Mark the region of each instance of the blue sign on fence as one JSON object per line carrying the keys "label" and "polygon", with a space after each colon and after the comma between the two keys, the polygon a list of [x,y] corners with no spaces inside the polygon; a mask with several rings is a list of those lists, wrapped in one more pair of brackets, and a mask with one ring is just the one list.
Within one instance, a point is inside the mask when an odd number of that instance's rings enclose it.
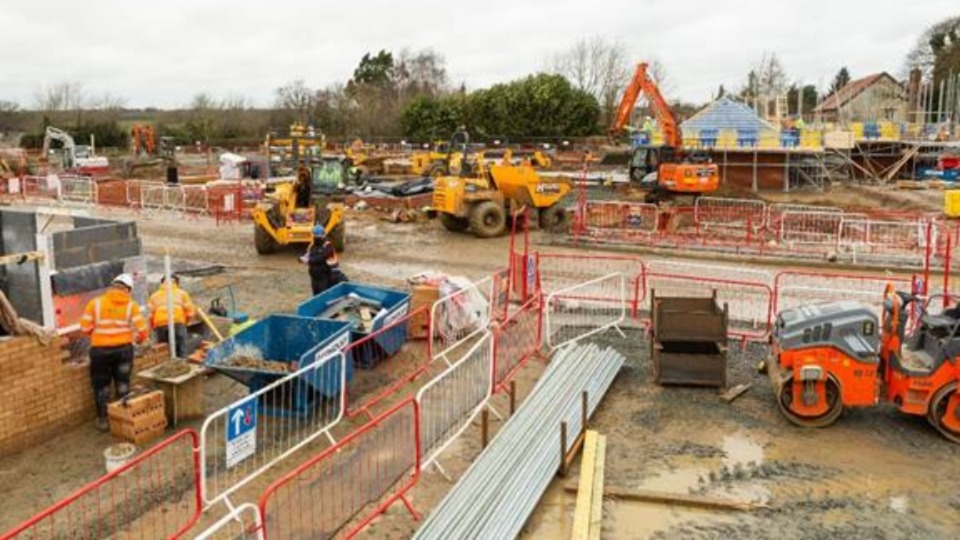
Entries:
{"label": "blue sign on fence", "polygon": [[255,399],[249,399],[230,407],[227,414],[226,445],[226,467],[230,468],[254,454],[256,449],[257,404]]}

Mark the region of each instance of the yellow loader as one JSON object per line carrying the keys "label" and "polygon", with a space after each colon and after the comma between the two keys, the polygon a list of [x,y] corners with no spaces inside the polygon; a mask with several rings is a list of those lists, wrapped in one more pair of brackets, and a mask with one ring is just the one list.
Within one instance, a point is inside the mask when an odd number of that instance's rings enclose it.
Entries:
{"label": "yellow loader", "polygon": [[274,253],[282,246],[297,244],[308,246],[313,240],[313,229],[315,225],[323,225],[328,238],[339,253],[345,249],[345,227],[343,203],[328,202],[325,197],[314,196],[310,170],[305,167],[299,167],[297,181],[280,182],[268,185],[265,200],[259,203],[252,213],[254,224],[254,242],[257,252],[262,255]]}

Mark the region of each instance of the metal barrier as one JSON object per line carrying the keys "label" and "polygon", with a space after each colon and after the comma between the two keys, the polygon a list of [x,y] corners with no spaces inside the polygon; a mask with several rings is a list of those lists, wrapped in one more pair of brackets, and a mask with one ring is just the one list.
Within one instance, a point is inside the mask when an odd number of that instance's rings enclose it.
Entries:
{"label": "metal barrier", "polygon": [[493,273],[491,277],[490,312],[490,316],[491,320],[498,321],[504,320],[509,314],[511,280],[511,271],[509,267]]}
{"label": "metal barrier", "polygon": [[786,203],[773,203],[768,206],[767,211],[766,225],[768,230],[776,232],[780,230],[783,219],[783,215],[787,213],[822,213],[843,214],[843,209],[834,207]]}
{"label": "metal barrier", "polygon": [[420,407],[420,446],[424,454],[423,466],[435,465],[445,476],[445,472],[436,460],[440,453],[467,428],[486,403],[491,394],[493,385],[493,352],[492,337],[489,332],[485,332],[462,357],[420,389],[415,397]]}
{"label": "metal barrier", "polygon": [[653,204],[633,202],[608,202],[588,201],[583,208],[583,217],[577,222],[583,230],[578,232],[599,240],[611,237],[625,238],[650,236],[657,233],[659,211],[657,206]]}
{"label": "metal barrier", "polygon": [[59,177],[53,174],[45,176],[24,176],[22,180],[22,196],[26,198],[57,199],[58,194]]}
{"label": "metal barrier", "polygon": [[882,316],[882,299],[884,289],[887,283],[892,283],[904,290],[910,290],[913,282],[908,278],[889,276],[879,276],[796,271],[781,271],[775,278],[774,293],[774,313],[806,304],[844,300],[855,300],[860,301],[874,308],[878,316]]}
{"label": "metal barrier", "polygon": [[0,540],[50,538],[176,538],[184,535],[196,522],[202,513],[200,470],[197,453],[198,437],[196,432],[188,429],[175,434],[137,456],[124,465],[89,484],[1,536]]}
{"label": "metal barrier", "polygon": [[619,327],[625,320],[628,300],[624,275],[620,273],[613,273],[550,293],[546,300],[545,311],[546,342],[549,349],[553,350],[563,345],[606,330],[612,327],[620,331]]}
{"label": "metal barrier", "polygon": [[787,244],[803,244],[836,245],[839,237],[840,228],[844,218],[844,213],[828,212],[811,212],[785,211],[780,218],[780,226],[778,230],[778,241]]}
{"label": "metal barrier", "polygon": [[653,259],[646,264],[648,272],[663,274],[683,275],[692,278],[702,278],[723,279],[759,283],[769,285],[772,289],[775,274],[770,271],[754,268],[750,268],[743,265],[731,265],[693,262],[686,260]]}
{"label": "metal barrier", "polygon": [[95,204],[97,201],[97,183],[91,177],[75,176],[60,176],[58,184],[58,199],[61,203],[68,202],[86,204]]}
{"label": "metal barrier", "polygon": [[709,228],[713,227],[730,228],[757,231],[764,227],[766,220],[766,205],[762,200],[748,199],[740,199],[709,197],[698,197],[695,203],[694,215],[698,227]]}
{"label": "metal barrier", "polygon": [[425,305],[412,312],[398,311],[390,317],[400,317],[386,322],[382,328],[349,344],[344,350],[348,360],[356,366],[360,363],[370,366],[388,361],[399,363],[410,364],[410,368],[384,387],[377,389],[360,388],[360,377],[356,376],[347,386],[347,406],[346,417],[353,418],[364,413],[372,417],[372,409],[389,398],[396,395],[408,384],[418,378],[426,372],[432,360],[430,339],[422,339],[422,344],[409,341],[409,328],[412,323],[423,320],[429,321],[429,307]]}
{"label": "metal barrier", "polygon": [[629,303],[631,316],[636,318],[639,308],[645,297],[645,289],[644,278],[646,271],[645,263],[640,257],[634,256],[592,253],[588,255],[578,254],[536,253],[538,289],[547,294],[578,285],[586,281],[609,274],[613,272],[622,274],[626,278],[629,291],[626,298]]}
{"label": "metal barrier", "polygon": [[431,306],[430,321],[430,346],[434,358],[442,358],[449,364],[448,354],[468,339],[472,338],[487,330],[491,319],[491,298],[493,294],[494,284],[492,277],[487,277],[444,296],[435,301]]}
{"label": "metal barrier", "polygon": [[228,514],[206,529],[195,536],[193,540],[264,540],[263,525],[259,508],[255,504],[246,503],[236,507]]}
{"label": "metal barrier", "polygon": [[147,212],[157,212],[165,210],[167,206],[167,191],[166,186],[160,185],[151,185],[141,184],[139,187],[139,208]]}
{"label": "metal barrier", "polygon": [[727,335],[753,340],[763,340],[768,337],[773,314],[774,295],[770,284],[755,281],[714,278],[705,276],[695,276],[649,272],[646,277],[649,295],[655,290],[658,297],[672,296],[689,297],[710,297],[716,290],[718,302],[728,304],[730,327]]}
{"label": "metal barrier", "polygon": [[531,298],[517,311],[513,313],[500,324],[493,329],[493,385],[492,392],[497,392],[503,390],[519,369],[530,358],[536,355],[540,348],[542,341],[542,321],[541,298],[539,295]]}
{"label": "metal barrier", "polygon": [[350,539],[399,499],[415,519],[420,518],[405,495],[419,480],[422,453],[419,438],[420,412],[417,401],[408,398],[353,432],[338,443],[315,456],[269,486],[259,500],[259,507],[264,519],[265,536],[270,540],[331,538],[339,534]]}
{"label": "metal barrier", "polygon": [[[338,391],[336,399],[326,399],[317,392],[317,388],[344,389],[346,382],[346,356],[341,352],[332,352],[329,347],[317,353],[315,362],[256,391],[208,416],[201,429],[201,443],[202,491],[205,504],[210,506],[227,497],[284,458],[321,436],[326,436],[332,444],[336,442],[329,431],[344,417],[346,392]],[[273,409],[292,411],[282,416],[258,414],[268,406]],[[247,430],[240,435],[241,421]]]}

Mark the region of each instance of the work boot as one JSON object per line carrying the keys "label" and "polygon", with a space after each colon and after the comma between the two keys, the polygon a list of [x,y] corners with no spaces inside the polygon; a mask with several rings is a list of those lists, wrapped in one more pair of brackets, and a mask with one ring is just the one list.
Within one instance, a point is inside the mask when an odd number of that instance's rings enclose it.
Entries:
{"label": "work boot", "polygon": [[98,430],[102,432],[106,432],[109,431],[109,423],[106,418],[98,417],[95,422],[95,425]]}

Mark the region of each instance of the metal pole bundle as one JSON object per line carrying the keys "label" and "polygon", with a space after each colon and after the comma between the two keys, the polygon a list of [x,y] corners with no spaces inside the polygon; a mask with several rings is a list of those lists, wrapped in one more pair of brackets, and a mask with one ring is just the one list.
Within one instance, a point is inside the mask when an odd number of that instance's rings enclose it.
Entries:
{"label": "metal pole bundle", "polygon": [[563,460],[557,444],[561,424],[565,422],[569,433],[577,435],[583,428],[581,398],[586,391],[588,415],[595,410],[624,362],[624,356],[612,349],[602,349],[598,346],[573,344],[558,351],[531,394],[436,508],[415,535],[415,539],[486,539],[497,540],[516,537],[558,470]]}

